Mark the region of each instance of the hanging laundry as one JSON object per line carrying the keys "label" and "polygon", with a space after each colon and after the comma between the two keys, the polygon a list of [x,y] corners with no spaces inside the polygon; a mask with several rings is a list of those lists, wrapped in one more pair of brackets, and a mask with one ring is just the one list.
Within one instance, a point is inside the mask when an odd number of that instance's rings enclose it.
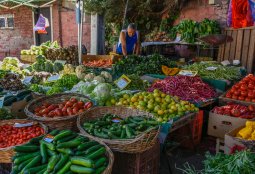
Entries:
{"label": "hanging laundry", "polygon": [[41,14],[40,15],[36,24],[34,27],[34,31],[37,31],[39,35],[40,34],[47,34],[46,28],[49,27],[49,20]]}

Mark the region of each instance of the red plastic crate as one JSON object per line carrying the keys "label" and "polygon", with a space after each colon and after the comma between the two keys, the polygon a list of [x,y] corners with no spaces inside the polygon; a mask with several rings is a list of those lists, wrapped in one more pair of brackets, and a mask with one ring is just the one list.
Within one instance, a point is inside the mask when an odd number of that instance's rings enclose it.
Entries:
{"label": "red plastic crate", "polygon": [[202,130],[203,122],[203,112],[201,109],[195,118],[192,122],[193,123],[190,123],[192,127],[192,136],[194,145],[196,145],[200,143],[201,139]]}

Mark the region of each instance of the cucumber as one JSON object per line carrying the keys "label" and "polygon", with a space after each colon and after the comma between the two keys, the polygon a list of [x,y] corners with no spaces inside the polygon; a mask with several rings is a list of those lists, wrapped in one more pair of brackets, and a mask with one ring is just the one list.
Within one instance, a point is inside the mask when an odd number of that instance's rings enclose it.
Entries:
{"label": "cucumber", "polygon": [[69,171],[64,174],[73,174],[73,172],[71,171]]}
{"label": "cucumber", "polygon": [[87,158],[82,157],[78,157],[76,156],[77,157],[72,157],[71,159],[71,163],[74,164],[84,166],[90,168],[94,168],[95,165],[93,161]]}
{"label": "cucumber", "polygon": [[47,167],[46,167],[40,171],[37,171],[39,172],[35,174],[43,174],[47,169]]}
{"label": "cucumber", "polygon": [[47,169],[47,173],[48,172],[54,171],[53,170],[59,159],[59,155],[55,155],[51,157],[48,163]]}
{"label": "cucumber", "polygon": [[73,155],[73,151],[69,148],[57,148],[57,151],[64,154]]}
{"label": "cucumber", "polygon": [[102,126],[104,126],[108,124],[108,122],[104,121],[99,121],[95,122],[95,125]]}
{"label": "cucumber", "polygon": [[47,149],[47,153],[49,156],[53,156],[57,154],[56,152],[49,149]]}
{"label": "cucumber", "polygon": [[67,142],[61,143],[57,145],[57,148],[73,148],[79,146],[81,143],[82,142],[81,139],[74,139],[76,140],[72,140]]}
{"label": "cucumber", "polygon": [[104,146],[100,144],[93,146],[89,148],[85,151],[85,154],[88,154],[93,152],[97,150],[102,147]]}
{"label": "cucumber", "polygon": [[40,152],[36,152],[34,153],[30,153],[26,155],[19,157],[18,157],[14,160],[14,164],[16,165],[20,164],[24,161],[32,158],[38,156],[40,156]]}
{"label": "cucumber", "polygon": [[24,161],[20,164],[18,166],[18,170],[20,171],[30,162],[32,158],[31,158],[29,159],[28,159]]}
{"label": "cucumber", "polygon": [[94,134],[95,136],[100,138],[109,139],[109,136],[108,135],[103,133],[104,132],[100,132],[96,129],[94,129]]}
{"label": "cucumber", "polygon": [[125,139],[126,135],[126,131],[123,127],[122,129],[120,138],[123,139]]}
{"label": "cucumber", "polygon": [[70,162],[72,161],[68,161],[61,170],[60,170],[55,174],[64,174],[68,171],[69,171],[70,168],[72,163]]}
{"label": "cucumber", "polygon": [[14,149],[16,152],[34,152],[39,150],[39,146],[31,145],[26,145],[22,146],[15,146]]}
{"label": "cucumber", "polygon": [[66,163],[69,159],[69,155],[65,154],[61,154],[60,160],[58,162],[54,168],[54,172],[58,171],[59,170],[63,167],[64,163],[65,165]]}
{"label": "cucumber", "polygon": [[70,135],[57,141],[57,143],[61,143],[66,142],[72,140],[77,137],[77,134],[73,134],[71,135]]}
{"label": "cucumber", "polygon": [[19,173],[18,166],[16,165],[13,167],[12,168],[11,174],[18,174]]}
{"label": "cucumber", "polygon": [[57,129],[54,130],[49,133],[49,134],[53,136],[56,136],[59,132],[59,130],[55,130]]}
{"label": "cucumber", "polygon": [[95,168],[98,168],[104,165],[104,164],[107,160],[106,157],[101,157],[101,158],[97,160],[95,164]]}
{"label": "cucumber", "polygon": [[23,173],[28,174],[37,174],[39,172],[44,169],[46,170],[47,166],[47,164],[43,164],[45,165],[40,165],[36,167],[30,168],[24,171],[26,172]]}
{"label": "cucumber", "polygon": [[76,150],[75,155],[80,156],[82,156],[86,155],[84,151],[77,151]]}
{"label": "cucumber", "polygon": [[105,153],[106,151],[105,147],[102,147],[96,151],[89,154],[84,157],[86,157],[93,160],[99,157]]}
{"label": "cucumber", "polygon": [[34,138],[29,141],[29,143],[33,144],[38,145],[40,144],[40,140],[43,140],[41,139],[45,136],[44,135],[40,135],[42,136],[36,137]]}
{"label": "cucumber", "polygon": [[137,117],[131,117],[133,121],[134,120],[140,122],[145,120],[145,118],[140,116],[135,116]]}
{"label": "cucumber", "polygon": [[158,125],[160,124],[156,121],[153,121],[149,120],[147,122],[146,120],[146,124],[149,126],[154,125]]}
{"label": "cucumber", "polygon": [[103,166],[101,167],[97,169],[96,168],[95,174],[100,174],[104,172],[106,168],[107,167]]}
{"label": "cucumber", "polygon": [[47,142],[43,140],[40,141],[41,144],[45,144],[47,148],[53,151],[55,150],[55,148],[54,144]]}
{"label": "cucumber", "polygon": [[56,141],[61,139],[72,134],[72,131],[70,130],[65,130],[59,133],[59,134],[54,137],[54,141]]}
{"label": "cucumber", "polygon": [[119,137],[118,137],[111,132],[108,132],[108,135],[110,139],[119,139]]}
{"label": "cucumber", "polygon": [[13,161],[17,158],[25,155],[28,155],[28,153],[19,153],[21,152],[17,153],[12,157],[12,161]]}
{"label": "cucumber", "polygon": [[84,167],[76,165],[71,165],[71,166],[70,168],[72,172],[82,174],[91,174],[95,172],[95,170],[91,168]]}
{"label": "cucumber", "polygon": [[25,174],[24,173],[25,170],[37,165],[40,164],[41,158],[41,156],[37,156],[34,158],[22,169],[21,174]]}
{"label": "cucumber", "polygon": [[47,162],[48,161],[47,152],[47,148],[45,144],[43,143],[41,143],[40,146],[40,153],[42,157],[42,162],[43,164]]}
{"label": "cucumber", "polygon": [[129,126],[125,125],[126,132],[127,138],[131,138],[132,136],[132,134],[130,130]]}

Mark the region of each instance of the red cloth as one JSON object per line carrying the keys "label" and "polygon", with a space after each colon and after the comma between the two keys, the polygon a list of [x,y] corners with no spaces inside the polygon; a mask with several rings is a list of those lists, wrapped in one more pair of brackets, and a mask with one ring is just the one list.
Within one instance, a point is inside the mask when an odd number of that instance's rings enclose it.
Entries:
{"label": "red cloth", "polygon": [[246,27],[253,26],[253,19],[250,10],[248,2],[248,0],[232,0],[232,27],[235,28],[241,28]]}

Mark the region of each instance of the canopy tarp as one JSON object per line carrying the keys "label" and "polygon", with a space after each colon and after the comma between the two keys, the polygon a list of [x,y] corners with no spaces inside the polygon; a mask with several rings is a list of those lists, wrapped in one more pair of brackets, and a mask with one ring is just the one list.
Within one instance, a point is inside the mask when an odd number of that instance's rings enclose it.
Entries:
{"label": "canopy tarp", "polygon": [[51,1],[47,0],[0,0],[0,8],[3,7],[1,8],[9,9],[13,9],[24,5],[25,6],[33,7],[34,8],[38,8],[46,6],[58,0],[49,0]]}

